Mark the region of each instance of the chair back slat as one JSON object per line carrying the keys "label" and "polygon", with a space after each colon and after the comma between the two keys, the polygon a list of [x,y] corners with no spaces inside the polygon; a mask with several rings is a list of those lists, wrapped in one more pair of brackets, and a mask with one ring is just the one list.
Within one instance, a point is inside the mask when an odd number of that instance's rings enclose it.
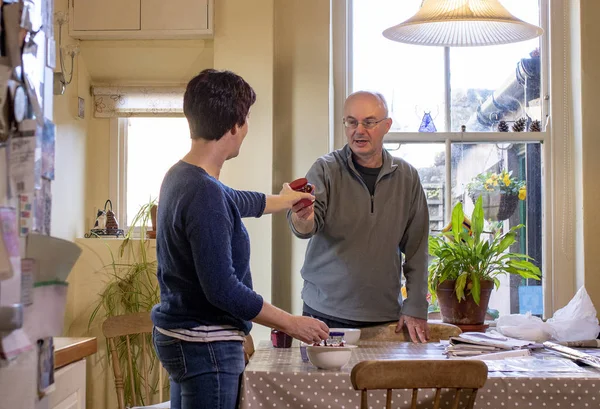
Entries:
{"label": "chair back slat", "polygon": [[143,337],[142,338],[142,361],[143,375],[143,379],[145,379],[144,385],[145,389],[145,395],[148,399],[150,397],[149,378],[149,374],[147,362],[146,357],[147,355],[146,338],[143,334],[139,336]]}
{"label": "chair back slat", "polygon": [[[118,409],[125,409],[129,406],[150,405],[154,403],[164,402],[164,382],[165,378],[163,374],[164,369],[159,363],[155,366],[151,364],[151,357],[153,353],[153,347],[147,340],[153,329],[149,311],[145,313],[137,313],[107,318],[102,326],[103,332],[108,341],[115,380],[115,384],[118,400]],[[125,376],[121,366],[120,353],[124,359],[123,364],[129,379],[127,383],[131,389],[131,402],[125,401]],[[141,386],[139,390],[135,389],[135,378],[141,379]],[[158,376],[158,392],[153,385],[156,381]],[[155,392],[160,400],[156,402]]]}
{"label": "chair back slat", "polygon": [[436,388],[436,393],[434,399],[434,404],[433,409],[438,409],[440,408],[441,394],[441,388]]}
{"label": "chair back slat", "polygon": [[416,389],[413,389],[412,392],[412,398],[411,405],[411,409],[417,409],[417,405],[418,391],[420,390]]}
{"label": "chair back slat", "polygon": [[386,395],[386,409],[391,409],[392,399],[392,389],[388,389]]}
{"label": "chair back slat", "polygon": [[461,389],[459,388],[457,388],[455,394],[454,400],[452,405],[452,409],[458,409],[458,406],[460,398]]}
{"label": "chair back slat", "polygon": [[137,407],[137,394],[135,388],[133,366],[133,362],[131,346],[130,339],[129,335],[125,335],[126,343],[127,358],[129,374],[130,384],[131,389],[132,393],[133,405]]}
{"label": "chair back slat", "polygon": [[476,391],[483,386],[487,378],[487,367],[484,362],[475,360],[387,360],[383,361],[364,361],[357,364],[352,370],[351,379],[354,389],[361,391],[361,409],[368,409],[367,390],[388,390],[388,397],[390,395],[389,390],[398,389],[412,390],[412,396],[411,409],[417,409],[418,399],[418,393],[420,389],[436,389],[434,400],[434,408],[438,409],[441,397],[441,389],[455,389],[455,394],[452,409],[457,409],[460,401],[460,393],[462,389],[469,389],[473,391],[464,409],[473,409]]}
{"label": "chair back slat", "polygon": [[125,408],[123,372],[121,370],[116,347],[115,340],[111,338],[108,340],[110,353],[113,366],[113,370],[115,381],[115,386],[117,393],[117,397],[119,409]]}

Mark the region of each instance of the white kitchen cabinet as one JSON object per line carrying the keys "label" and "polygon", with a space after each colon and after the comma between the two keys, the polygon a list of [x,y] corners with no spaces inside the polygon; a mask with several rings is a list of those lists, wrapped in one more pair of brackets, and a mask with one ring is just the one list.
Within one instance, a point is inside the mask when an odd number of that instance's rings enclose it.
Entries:
{"label": "white kitchen cabinet", "polygon": [[182,30],[186,30],[199,31],[208,29],[208,0],[141,0],[141,30],[169,30],[173,31]]}
{"label": "white kitchen cabinet", "polygon": [[121,39],[179,39],[208,38],[213,36],[213,0],[70,0],[69,5],[71,21],[69,28],[69,33],[71,37],[84,40]]}
{"label": "white kitchen cabinet", "polygon": [[85,409],[86,405],[86,360],[82,359],[59,369],[55,373],[55,390],[49,395],[49,405],[50,409]]}
{"label": "white kitchen cabinet", "polygon": [[141,7],[140,0],[72,0],[73,31],[105,31],[140,30],[140,19]]}

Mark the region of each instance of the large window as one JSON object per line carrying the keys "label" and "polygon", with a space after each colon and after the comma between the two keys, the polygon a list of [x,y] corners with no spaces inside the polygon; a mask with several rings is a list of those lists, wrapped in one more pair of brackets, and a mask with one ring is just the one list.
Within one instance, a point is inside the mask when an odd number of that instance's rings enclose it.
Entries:
{"label": "large window", "polygon": [[[487,231],[505,230],[520,223],[525,225],[513,250],[531,255],[546,275],[543,241],[543,212],[545,207],[548,164],[544,162],[544,141],[550,139],[544,128],[548,112],[545,96],[548,88],[544,56],[547,37],[509,45],[465,48],[424,47],[397,43],[382,37],[382,31],[412,16],[420,8],[421,0],[349,0],[346,27],[346,63],[348,68],[345,74],[346,95],[356,90],[375,90],[385,95],[394,124],[386,140],[386,148],[394,155],[403,158],[417,168],[428,197],[431,234],[436,234],[449,222],[452,205],[461,200],[468,215],[473,207],[473,183],[485,176],[511,174],[511,180],[525,185],[521,198],[502,205],[501,214],[488,212],[486,226]],[[493,292],[489,312],[502,314],[531,312],[541,316],[544,296],[542,281],[524,280],[514,277],[505,277],[498,292]],[[515,15],[523,20],[546,28],[547,5],[537,0],[501,0],[502,4]]]}

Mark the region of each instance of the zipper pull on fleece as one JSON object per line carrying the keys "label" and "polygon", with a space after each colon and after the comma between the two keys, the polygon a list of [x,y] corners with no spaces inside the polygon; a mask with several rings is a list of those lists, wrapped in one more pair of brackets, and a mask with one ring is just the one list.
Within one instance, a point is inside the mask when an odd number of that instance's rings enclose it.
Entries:
{"label": "zipper pull on fleece", "polygon": [[371,213],[375,212],[374,211],[374,195],[371,195]]}

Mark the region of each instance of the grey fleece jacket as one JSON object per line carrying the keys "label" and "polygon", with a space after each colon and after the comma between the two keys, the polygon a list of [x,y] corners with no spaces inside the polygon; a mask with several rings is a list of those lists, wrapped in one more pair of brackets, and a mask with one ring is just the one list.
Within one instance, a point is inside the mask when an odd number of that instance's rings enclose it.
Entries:
{"label": "grey fleece jacket", "polygon": [[[416,169],[402,159],[393,157],[385,149],[383,155],[383,165],[372,196],[353,164],[350,147],[346,146],[320,158],[313,164],[306,177],[315,187],[315,226],[310,234],[301,234],[294,227],[288,211],[288,221],[293,232],[299,238],[310,239],[301,273],[304,280],[302,298],[309,307],[326,315],[355,321],[376,322],[397,320],[401,314],[426,319],[428,304],[426,300],[429,223],[428,209],[425,195]],[[401,287],[401,272],[405,275],[408,298],[402,304]],[[401,258],[404,253],[404,266]]]}

